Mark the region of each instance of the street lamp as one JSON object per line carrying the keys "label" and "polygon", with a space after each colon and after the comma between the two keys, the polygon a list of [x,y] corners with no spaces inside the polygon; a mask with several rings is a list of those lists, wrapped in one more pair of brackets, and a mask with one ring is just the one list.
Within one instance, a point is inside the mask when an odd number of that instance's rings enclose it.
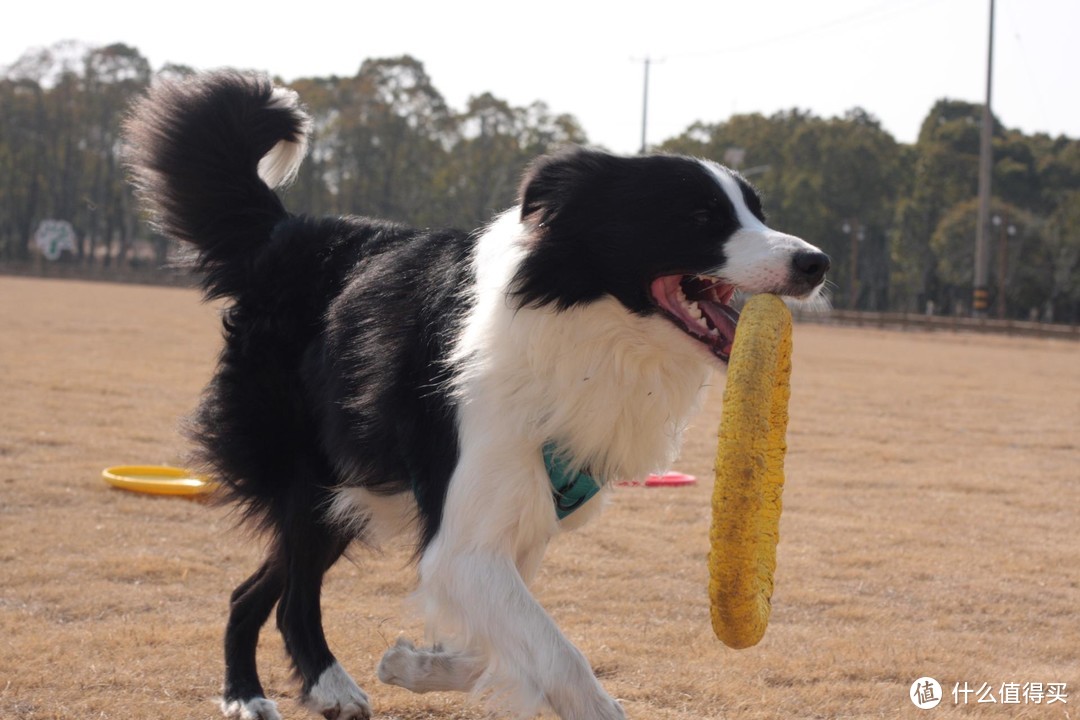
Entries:
{"label": "street lamp", "polygon": [[864,230],[859,222],[856,218],[855,220],[845,220],[842,226],[842,230],[845,235],[850,235],[851,239],[849,294],[849,309],[854,310],[858,296],[858,245],[864,238]]}
{"label": "street lamp", "polygon": [[1006,223],[1008,219],[996,214],[991,217],[991,222],[994,227],[999,229],[998,262],[998,287],[996,312],[999,319],[1005,319],[1006,302],[1005,298],[1007,278],[1006,268],[1007,262],[1007,238],[1017,235],[1017,229],[1014,224]]}

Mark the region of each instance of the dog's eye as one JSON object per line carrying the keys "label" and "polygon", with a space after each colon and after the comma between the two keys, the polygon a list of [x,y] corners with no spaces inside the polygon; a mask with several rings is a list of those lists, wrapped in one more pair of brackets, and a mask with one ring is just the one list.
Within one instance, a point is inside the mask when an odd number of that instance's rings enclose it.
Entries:
{"label": "dog's eye", "polygon": [[712,215],[711,211],[707,209],[703,209],[695,211],[691,214],[691,218],[694,223],[698,225],[707,225],[711,219]]}

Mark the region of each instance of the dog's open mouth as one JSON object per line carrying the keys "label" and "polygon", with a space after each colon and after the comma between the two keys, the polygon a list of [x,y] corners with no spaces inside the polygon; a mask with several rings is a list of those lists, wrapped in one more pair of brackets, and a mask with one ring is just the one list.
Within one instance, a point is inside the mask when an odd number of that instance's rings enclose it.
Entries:
{"label": "dog's open mouth", "polygon": [[730,356],[739,315],[729,304],[736,288],[714,277],[698,275],[668,275],[659,277],[652,281],[650,289],[653,298],[664,314],[686,333],[708,347],[714,355],[727,362]]}

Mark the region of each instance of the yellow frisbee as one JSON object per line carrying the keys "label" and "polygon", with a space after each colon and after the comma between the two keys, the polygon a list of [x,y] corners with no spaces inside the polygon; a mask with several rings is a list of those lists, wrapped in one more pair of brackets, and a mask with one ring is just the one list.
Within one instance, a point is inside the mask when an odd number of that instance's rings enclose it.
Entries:
{"label": "yellow frisbee", "polygon": [[209,492],[214,489],[215,484],[184,469],[166,466],[133,465],[108,467],[101,473],[104,481],[115,487],[131,491],[163,495],[197,495]]}

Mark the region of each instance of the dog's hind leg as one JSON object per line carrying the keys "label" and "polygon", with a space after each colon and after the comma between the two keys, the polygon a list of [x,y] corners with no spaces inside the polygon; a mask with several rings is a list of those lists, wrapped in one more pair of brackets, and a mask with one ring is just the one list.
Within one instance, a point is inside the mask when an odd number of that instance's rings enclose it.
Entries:
{"label": "dog's hind leg", "polygon": [[280,720],[275,704],[266,698],[257,674],[256,651],[259,632],[282,593],[284,584],[280,558],[272,548],[261,568],[235,589],[231,599],[230,614],[225,636],[225,680],[221,708],[226,717],[238,720]]}
{"label": "dog's hind leg", "polygon": [[302,520],[293,519],[286,530],[285,550],[287,571],[284,591],[278,608],[277,619],[286,647],[302,683],[301,703],[310,709],[334,720],[368,720],[371,716],[370,702],[366,694],[343,669],[329,649],[322,627],[320,603],[321,587],[324,574],[346,549],[348,541],[336,535],[323,524],[306,517]]}
{"label": "dog's hind leg", "polygon": [[396,644],[386,651],[378,667],[378,677],[382,682],[404,688],[416,693],[439,691],[470,692],[485,669],[486,664],[482,659],[468,654],[444,650],[438,645],[430,649],[417,648],[405,638],[399,638]]}

